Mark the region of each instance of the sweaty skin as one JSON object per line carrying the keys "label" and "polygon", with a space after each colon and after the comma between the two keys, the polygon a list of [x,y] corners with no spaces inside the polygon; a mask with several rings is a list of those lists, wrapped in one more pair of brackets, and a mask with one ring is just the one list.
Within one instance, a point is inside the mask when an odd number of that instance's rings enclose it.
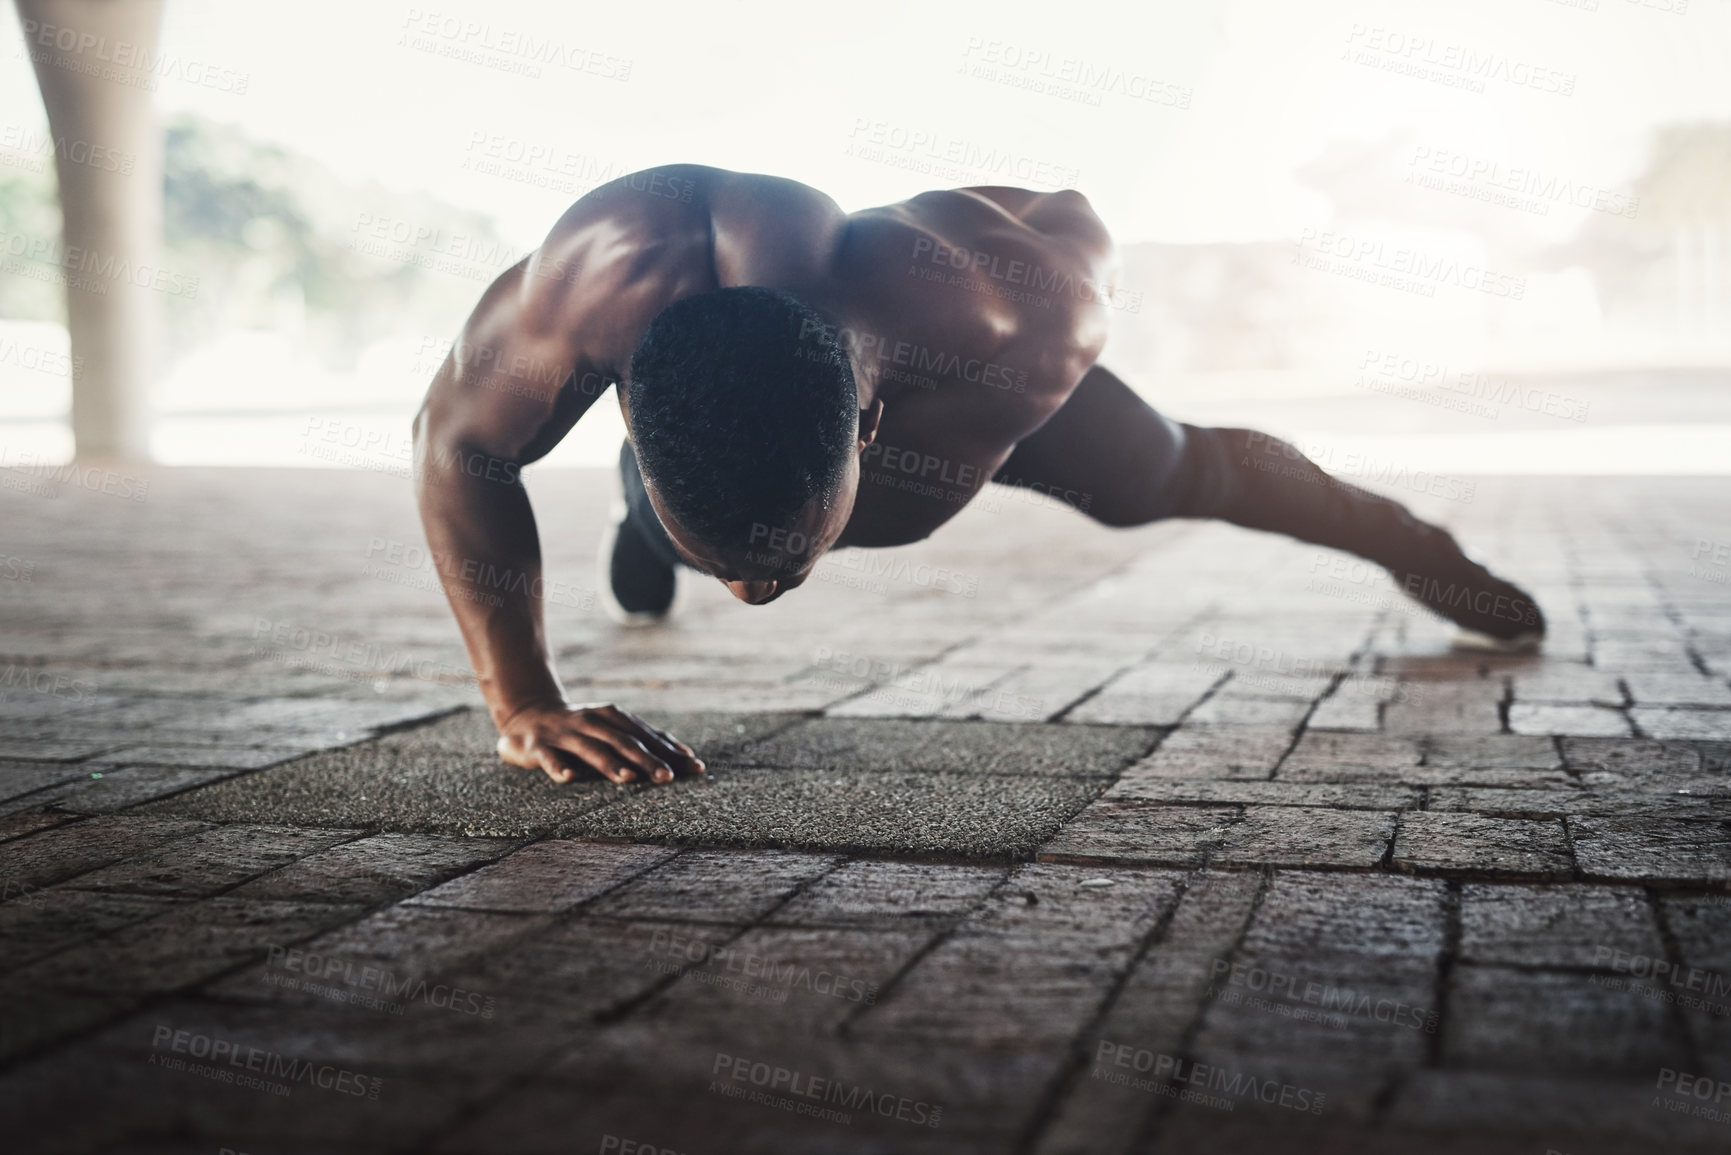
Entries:
{"label": "sweaty skin", "polygon": [[[861,412],[860,454],[831,508],[809,507],[784,528],[802,549],[718,553],[682,532],[647,488],[677,550],[745,602],[760,605],[799,585],[828,547],[889,547],[922,540],[959,511],[1011,455],[1077,393],[1105,341],[1117,260],[1109,234],[1081,194],[992,187],[927,192],[897,204],[844,214],[828,196],[795,181],[677,164],[637,173],[596,189],[566,211],[537,250],[489,286],[433,382],[415,422],[417,497],[430,547],[463,563],[441,575],[508,762],[568,781],[585,766],[618,783],[704,771],[692,749],[615,706],[569,704],[551,664],[541,610],[539,537],[519,470],[550,452],[610,384],[623,382],[640,336],[658,312],[683,297],[731,286],[764,286],[787,291],[832,321],[853,362]],[[1132,429],[1139,403],[1089,379],[1086,425],[1126,444],[1022,455],[1037,466],[1048,456],[1056,463],[1034,483],[1089,491],[1099,511],[1137,502]],[[954,490],[941,501],[903,484],[910,460]]]}

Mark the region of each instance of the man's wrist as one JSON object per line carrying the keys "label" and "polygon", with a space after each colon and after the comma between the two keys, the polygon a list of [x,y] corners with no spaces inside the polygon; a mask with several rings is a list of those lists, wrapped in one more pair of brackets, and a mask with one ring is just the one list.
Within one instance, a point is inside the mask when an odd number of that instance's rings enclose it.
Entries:
{"label": "man's wrist", "polygon": [[521,715],[536,710],[558,710],[566,707],[570,704],[561,696],[549,698],[537,698],[503,705],[491,708],[490,713],[498,730],[502,731],[513,721]]}

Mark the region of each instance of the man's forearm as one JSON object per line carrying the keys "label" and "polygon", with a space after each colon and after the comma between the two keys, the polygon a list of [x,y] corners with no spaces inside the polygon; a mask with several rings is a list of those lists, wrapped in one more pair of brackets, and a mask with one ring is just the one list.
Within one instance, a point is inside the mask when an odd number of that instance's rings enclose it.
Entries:
{"label": "man's forearm", "polygon": [[527,493],[514,475],[510,483],[475,475],[450,465],[453,455],[423,454],[417,480],[417,495],[426,538],[438,564],[442,584],[459,625],[482,693],[497,725],[527,706],[559,704],[565,697],[549,658],[541,597],[541,562],[535,521]]}

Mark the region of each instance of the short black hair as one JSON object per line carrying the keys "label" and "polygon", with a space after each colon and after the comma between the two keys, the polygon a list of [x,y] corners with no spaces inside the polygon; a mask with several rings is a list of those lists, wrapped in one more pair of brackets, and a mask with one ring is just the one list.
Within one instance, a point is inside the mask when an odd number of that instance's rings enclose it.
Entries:
{"label": "short black hair", "polygon": [[827,503],[836,496],[858,436],[858,395],[850,361],[836,339],[836,326],[789,294],[761,287],[730,287],[685,298],[665,308],[651,322],[632,355],[627,392],[632,439],[642,471],[675,521],[706,544],[735,549],[748,544],[753,524],[782,525],[815,498]]}

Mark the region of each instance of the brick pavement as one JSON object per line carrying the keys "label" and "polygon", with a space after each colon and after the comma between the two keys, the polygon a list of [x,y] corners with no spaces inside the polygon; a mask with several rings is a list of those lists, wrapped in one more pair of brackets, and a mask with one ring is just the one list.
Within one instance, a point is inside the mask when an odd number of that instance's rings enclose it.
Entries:
{"label": "brick pavement", "polygon": [[1725,1150],[1731,1143],[1731,581],[1710,547],[1731,538],[1731,485],[1713,478],[1487,481],[1473,503],[1429,509],[1542,598],[1555,631],[1543,657],[1493,658],[1450,652],[1447,632],[1337,555],[1223,527],[1179,523],[1114,534],[1020,496],[973,511],[921,546],[837,559],[797,596],[757,609],[695,587],[671,628],[620,632],[595,613],[591,567],[607,482],[579,472],[533,478],[549,558],[550,630],[572,692],[642,709],[704,750],[712,780],[660,788],[553,783],[499,764],[400,478],[313,472],[158,470],[141,503],[86,493],[0,490],[8,554],[31,559],[30,581],[0,582],[0,1112],[26,1151],[171,1152],[680,1152],[1620,1152]]}

